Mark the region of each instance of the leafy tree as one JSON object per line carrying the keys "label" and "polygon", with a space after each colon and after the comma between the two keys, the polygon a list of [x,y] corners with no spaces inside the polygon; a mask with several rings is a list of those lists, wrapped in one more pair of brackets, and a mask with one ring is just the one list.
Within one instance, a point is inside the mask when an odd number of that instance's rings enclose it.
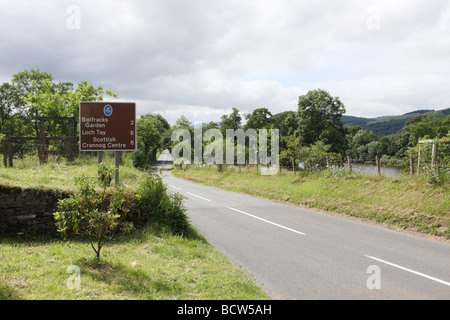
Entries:
{"label": "leafy tree", "polygon": [[137,148],[133,155],[133,162],[136,167],[145,168],[152,164],[156,159],[157,150],[162,148],[167,147],[170,139],[169,132],[170,127],[166,119],[164,119],[161,115],[148,113],[149,114],[143,115],[137,119],[136,125],[137,133]]}
{"label": "leafy tree", "polygon": [[344,153],[346,148],[345,130],[341,119],[345,111],[345,106],[337,97],[333,97],[326,91],[317,88],[316,90],[310,91],[305,95],[299,97],[298,109],[300,132],[305,144],[310,145],[322,141],[327,145],[331,145],[331,150],[338,153]]}
{"label": "leafy tree", "polygon": [[291,111],[287,111],[280,114],[273,116],[272,120],[274,124],[273,127],[279,129],[280,137],[289,136],[300,136],[299,127],[299,121],[298,112]]}
{"label": "leafy tree", "polygon": [[28,69],[15,73],[12,78],[12,83],[15,87],[18,92],[18,98],[15,102],[16,111],[22,114],[28,124],[32,126],[36,134],[36,136],[39,135],[39,124],[36,120],[39,116],[38,111],[34,106],[27,103],[23,99],[31,94],[34,94],[39,91],[42,86],[44,81],[53,82],[53,76],[46,72],[41,71],[37,69],[26,70]]}
{"label": "leafy tree", "polygon": [[11,122],[13,116],[17,116],[17,113],[15,113],[15,107],[18,101],[20,101],[19,97],[19,93],[16,87],[10,83],[4,82],[0,87],[0,134],[10,135],[14,135],[14,132],[16,132],[16,129]]}
{"label": "leafy tree", "polygon": [[[372,142],[377,142],[378,138],[375,133],[364,128],[360,128],[354,135],[351,139],[349,146],[349,150],[348,155],[354,159],[365,160],[372,160],[372,158],[368,156],[368,144]],[[371,146],[371,151],[373,154],[374,150],[372,149],[376,146],[373,143]]]}
{"label": "leafy tree", "polygon": [[272,113],[266,108],[256,108],[252,113],[244,115],[247,121],[246,125],[244,126],[244,130],[251,129],[272,129],[273,127]]}
{"label": "leafy tree", "polygon": [[326,167],[327,163],[327,157],[332,161],[341,159],[340,155],[331,151],[331,145],[327,145],[322,141],[317,141],[317,142],[309,146],[302,147],[300,151],[301,157],[300,162],[303,162],[305,165],[305,167],[309,167],[309,170],[312,171],[315,169],[319,169],[320,170]]}
{"label": "leafy tree", "polygon": [[289,136],[285,136],[281,137],[281,141],[285,144],[286,148],[283,149],[280,154],[281,161],[286,161],[292,165],[292,169],[295,174],[295,167],[301,158],[302,154],[301,155],[302,141],[303,143],[301,135],[297,137],[293,135]]}
{"label": "leafy tree", "polygon": [[[83,101],[103,101],[105,92],[101,86],[95,87],[84,81],[79,84],[76,90],[73,89],[73,84],[69,82],[64,82],[54,83],[48,79],[43,79],[39,84],[33,80],[31,82],[32,86],[38,89],[28,93],[29,94],[21,99],[32,109],[35,117],[33,120],[37,123],[38,117],[44,116],[47,117],[73,117],[78,118],[79,114],[79,103]],[[55,136],[67,134],[66,122],[54,120],[47,123],[46,131]],[[110,91],[106,91],[107,95],[117,98],[118,96]],[[39,130],[35,133],[39,134]]]}
{"label": "leafy tree", "polygon": [[225,138],[226,130],[227,129],[231,129],[236,130],[240,128],[241,128],[241,124],[242,118],[237,108],[233,107],[230,115],[223,115],[221,118],[221,123],[220,127]]}

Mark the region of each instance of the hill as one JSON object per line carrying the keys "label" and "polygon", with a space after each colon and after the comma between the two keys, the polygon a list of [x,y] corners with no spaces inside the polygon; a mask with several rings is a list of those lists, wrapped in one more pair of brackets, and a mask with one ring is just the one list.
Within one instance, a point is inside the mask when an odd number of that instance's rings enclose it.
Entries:
{"label": "hill", "polygon": [[419,110],[407,113],[397,116],[385,116],[374,118],[366,118],[362,117],[348,116],[345,115],[341,118],[345,126],[359,125],[369,130],[374,132],[378,135],[389,135],[393,134],[397,132],[404,127],[407,120],[414,117],[421,115],[427,114],[442,118],[450,115],[450,108],[436,111],[434,110]]}

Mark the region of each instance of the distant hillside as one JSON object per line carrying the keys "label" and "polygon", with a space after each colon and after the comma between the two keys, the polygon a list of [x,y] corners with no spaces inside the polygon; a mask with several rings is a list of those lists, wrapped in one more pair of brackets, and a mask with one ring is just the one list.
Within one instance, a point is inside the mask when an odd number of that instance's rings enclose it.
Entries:
{"label": "distant hillside", "polygon": [[341,118],[345,126],[359,125],[369,130],[374,132],[378,135],[388,135],[393,134],[397,132],[404,127],[407,120],[416,116],[426,114],[435,114],[436,116],[444,118],[450,115],[450,108],[436,111],[434,110],[419,110],[412,112],[406,113],[402,115],[398,116],[386,116],[374,118],[366,118],[362,117],[348,116],[345,115]]}

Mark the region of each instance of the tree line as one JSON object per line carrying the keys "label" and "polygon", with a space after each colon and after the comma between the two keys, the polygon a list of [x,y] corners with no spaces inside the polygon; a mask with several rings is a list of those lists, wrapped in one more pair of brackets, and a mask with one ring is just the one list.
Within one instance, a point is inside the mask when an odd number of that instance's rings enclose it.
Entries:
{"label": "tree line", "polygon": [[[341,120],[347,109],[340,99],[321,89],[315,89],[299,97],[297,110],[274,114],[266,107],[255,108],[251,113],[244,113],[233,107],[231,113],[222,115],[220,122],[210,122],[201,126],[202,133],[209,129],[219,129],[225,138],[227,129],[258,130],[264,129],[269,130],[278,129],[280,137],[280,162],[282,166],[296,166],[300,163],[308,164],[320,167],[325,165],[325,159],[333,161],[343,161],[347,156],[360,161],[371,161],[377,157],[386,161],[405,158],[411,154],[417,154],[420,139],[439,139],[443,141],[450,139],[450,116],[443,118],[434,115],[420,115],[408,120],[403,128],[396,133],[386,136],[379,136],[359,125],[345,126]],[[13,75],[11,82],[3,83],[0,87],[0,136],[39,136],[39,117],[74,117],[78,119],[79,105],[80,101],[103,101],[105,96],[117,98],[117,94],[84,81],[76,85],[70,82],[55,82],[52,75],[43,71],[31,69],[22,71]],[[167,148],[171,149],[178,142],[171,140],[172,133],[177,129],[187,129],[194,138],[194,126],[184,115],[180,116],[174,124],[170,125],[166,119],[159,114],[148,113],[137,118],[137,150],[133,154],[134,166],[146,168],[154,162],[158,153]],[[46,131],[53,136],[62,136],[67,134],[67,124],[59,121],[48,121]],[[441,158],[450,163],[450,144],[444,144],[439,150]]]}

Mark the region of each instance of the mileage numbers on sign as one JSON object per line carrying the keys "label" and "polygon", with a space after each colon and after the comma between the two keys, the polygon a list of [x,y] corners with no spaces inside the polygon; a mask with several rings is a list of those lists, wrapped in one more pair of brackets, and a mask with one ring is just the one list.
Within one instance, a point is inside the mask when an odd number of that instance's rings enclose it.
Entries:
{"label": "mileage numbers on sign", "polygon": [[80,125],[80,151],[136,151],[136,104],[125,102],[81,102],[79,111],[80,117],[79,121]]}

